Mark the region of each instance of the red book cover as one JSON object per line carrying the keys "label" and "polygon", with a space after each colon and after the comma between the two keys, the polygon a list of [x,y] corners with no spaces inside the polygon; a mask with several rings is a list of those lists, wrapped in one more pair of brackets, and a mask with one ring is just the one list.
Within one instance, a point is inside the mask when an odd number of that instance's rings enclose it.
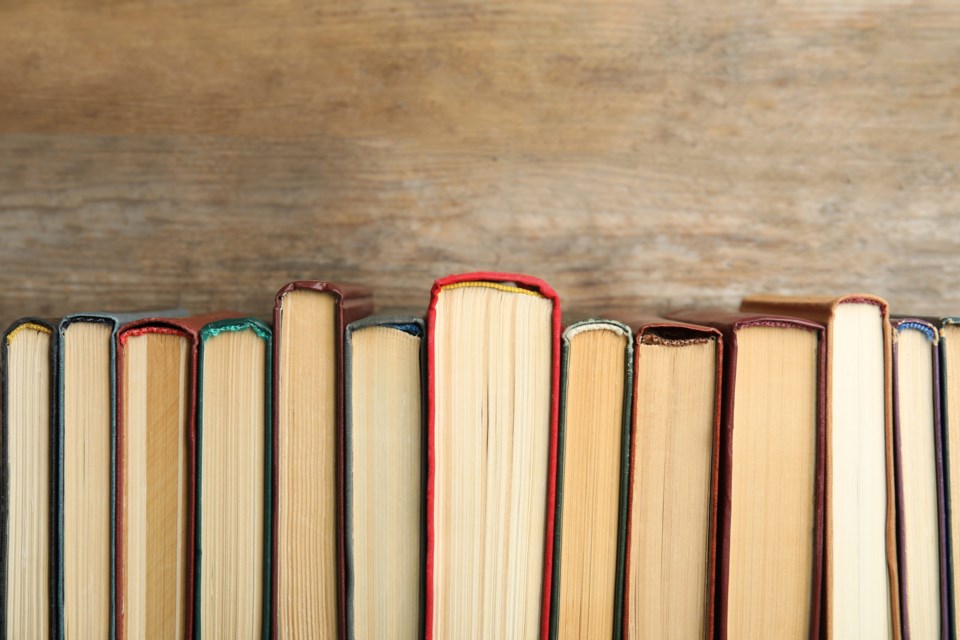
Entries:
{"label": "red book cover", "polygon": [[435,345],[434,335],[438,297],[443,288],[454,284],[473,281],[503,283],[535,291],[552,302],[552,339],[549,443],[543,567],[544,572],[541,593],[541,617],[540,621],[541,637],[546,640],[549,635],[555,508],[560,376],[561,309],[558,294],[542,280],[527,275],[490,272],[476,272],[449,276],[436,280],[432,288],[430,304],[427,313],[427,403],[428,407],[427,426],[427,521],[426,525],[427,545],[426,557],[425,640],[432,640],[434,636],[432,621],[434,609],[434,557],[435,535],[434,517],[435,461]]}

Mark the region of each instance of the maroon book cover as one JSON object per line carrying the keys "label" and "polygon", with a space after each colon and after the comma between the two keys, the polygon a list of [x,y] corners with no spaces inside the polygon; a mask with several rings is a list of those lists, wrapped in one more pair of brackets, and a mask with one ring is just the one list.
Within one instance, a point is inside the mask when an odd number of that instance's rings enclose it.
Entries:
{"label": "maroon book cover", "polygon": [[[633,328],[635,344],[633,355],[633,369],[635,381],[640,372],[641,343],[654,337],[684,342],[714,338],[717,344],[716,363],[716,391],[712,445],[713,449],[711,473],[710,510],[707,544],[707,565],[705,597],[705,638],[714,638],[717,561],[717,545],[721,432],[722,377],[724,360],[723,355],[723,339],[721,331],[713,327],[660,318],[647,318],[634,323]],[[634,481],[636,460],[637,424],[636,389],[630,391],[634,398],[630,422],[630,447],[628,481],[628,494],[626,514],[626,544],[622,606],[622,631],[624,639],[629,637],[630,565],[631,552],[630,543],[633,524]]]}
{"label": "maroon book cover", "polygon": [[[278,577],[279,513],[283,506],[285,497],[280,493],[279,480],[279,470],[283,460],[282,441],[280,435],[284,428],[279,415],[279,394],[284,381],[281,375],[282,365],[281,359],[284,297],[290,292],[304,290],[334,295],[336,310],[336,390],[337,398],[336,421],[336,504],[337,568],[338,582],[336,586],[338,619],[337,623],[338,635],[343,635],[346,616],[346,587],[344,530],[345,508],[344,479],[344,402],[343,341],[345,328],[350,323],[371,314],[374,308],[371,290],[365,287],[354,285],[342,285],[321,281],[294,281],[283,286],[276,295],[274,315],[273,400],[272,405],[274,426],[273,433],[274,462],[272,480],[274,503],[272,519],[271,586],[270,602],[272,634],[286,635],[278,627]],[[304,482],[315,482],[317,478],[304,478]]]}

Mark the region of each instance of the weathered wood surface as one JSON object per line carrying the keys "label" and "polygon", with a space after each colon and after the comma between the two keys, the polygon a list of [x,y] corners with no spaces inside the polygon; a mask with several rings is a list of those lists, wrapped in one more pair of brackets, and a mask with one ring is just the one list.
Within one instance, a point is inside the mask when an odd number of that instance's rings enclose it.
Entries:
{"label": "weathered wood surface", "polygon": [[868,290],[888,297],[898,311],[960,313],[960,6],[955,3],[715,2],[522,0],[442,2],[107,2],[0,3],[0,319],[87,309],[184,305],[194,310],[228,307],[266,316],[277,287],[294,277],[369,282],[381,306],[424,306],[434,277],[479,268],[533,272],[555,285],[568,307],[623,313],[672,305],[734,304],[747,291],[806,293]]}

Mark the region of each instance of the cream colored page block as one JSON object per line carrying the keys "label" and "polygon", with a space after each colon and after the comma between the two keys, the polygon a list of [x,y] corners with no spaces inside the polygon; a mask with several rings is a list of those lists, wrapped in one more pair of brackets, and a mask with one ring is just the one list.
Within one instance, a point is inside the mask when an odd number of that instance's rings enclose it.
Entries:
{"label": "cream colored page block", "polygon": [[831,423],[828,446],[829,466],[832,476],[828,481],[830,511],[827,515],[827,542],[832,570],[828,570],[829,584],[832,637],[868,640],[879,640],[892,637],[890,601],[886,554],[886,511],[887,505],[884,394],[883,325],[879,306],[863,303],[845,303],[837,307],[832,325],[832,342],[830,358],[832,405],[829,409]]}
{"label": "cream colored page block", "polygon": [[189,394],[189,342],[184,336],[148,333],[127,338],[124,369],[125,487],[125,621],[128,638],[173,638],[182,636],[184,619],[187,507],[186,431]]}
{"label": "cream colored page block", "polygon": [[437,638],[495,637],[532,638],[539,634],[550,414],[551,302],[547,299],[481,287],[445,289],[438,298],[435,331],[435,424],[434,599],[433,626]]}
{"label": "cream colored page block", "polygon": [[146,488],[148,475],[147,470],[147,434],[149,415],[146,397],[149,389],[148,372],[148,342],[146,336],[129,337],[125,348],[123,400],[124,406],[124,466],[125,480],[124,529],[123,533],[125,570],[124,581],[125,594],[123,619],[128,637],[142,638],[146,636],[147,558],[147,509]]}
{"label": "cream colored page block", "polygon": [[352,414],[353,483],[352,502],[354,574],[354,617],[356,638],[418,638],[420,616],[422,460],[420,338],[394,328],[375,326],[359,329],[353,333]]}
{"label": "cream colored page block", "polygon": [[701,638],[705,632],[707,566],[709,555],[709,524],[716,395],[716,339],[679,345],[639,344],[638,368],[635,373],[636,415],[633,470],[634,488],[631,519],[628,618],[630,638]]}
{"label": "cream colored page block", "polygon": [[922,331],[905,328],[895,333],[898,344],[897,370],[901,462],[902,514],[905,537],[907,611],[910,635],[917,638],[934,638],[940,636],[940,619],[938,507],[933,406],[933,372],[932,349],[936,348]]}
{"label": "cream colored page block", "polygon": [[594,328],[581,331],[571,337],[568,359],[562,522],[562,543],[560,553],[559,587],[558,638],[609,637],[613,634],[614,593],[617,557],[619,491],[623,417],[625,358],[628,334],[618,330]]}
{"label": "cream colored page block", "polygon": [[[950,493],[952,509],[950,515],[951,548],[953,567],[960,567],[960,454],[960,327],[953,325],[946,325],[942,330],[942,338],[945,350],[944,357],[941,365],[944,369],[944,378],[946,382],[946,411],[944,415],[948,446],[945,451],[949,476],[947,480],[947,489]],[[960,590],[955,587],[953,591],[954,611],[960,611]]]}
{"label": "cream colored page block", "polygon": [[73,322],[66,329],[63,341],[64,409],[64,465],[63,469],[64,497],[63,530],[64,632],[68,638],[103,638],[109,634],[110,503],[110,420],[110,344],[112,333],[110,324],[96,322]]}
{"label": "cream colored page block", "polygon": [[186,431],[189,396],[189,345],[187,339],[177,338],[174,346],[172,336],[157,336],[157,358],[166,372],[164,384],[150,388],[148,401],[157,419],[148,429],[147,450],[148,492],[147,547],[149,560],[148,571],[147,629],[149,638],[182,637],[186,606],[185,593],[186,567],[188,512],[188,480]]}
{"label": "cream colored page block", "polygon": [[6,612],[7,616],[7,637],[11,639],[47,637],[49,627],[49,558],[50,440],[50,333],[29,328],[19,330],[7,347],[8,367],[8,426],[7,457],[9,466]]}
{"label": "cream colored page block", "polygon": [[732,476],[727,634],[731,638],[809,638],[814,529],[817,398],[817,333],[806,330],[748,326],[739,330],[732,437]]}
{"label": "cream colored page block", "polygon": [[283,298],[279,332],[277,433],[279,437],[277,467],[279,476],[278,511],[277,623],[280,638],[317,637],[334,637],[337,632],[336,457],[337,401],[336,319],[335,297],[331,294],[302,289],[289,292]]}
{"label": "cream colored page block", "polygon": [[203,398],[201,420],[202,442],[198,457],[201,465],[200,510],[200,632],[204,638],[259,638],[262,628],[264,548],[265,416],[265,372],[266,342],[249,329],[239,331],[228,331],[206,339],[203,346],[202,379]]}

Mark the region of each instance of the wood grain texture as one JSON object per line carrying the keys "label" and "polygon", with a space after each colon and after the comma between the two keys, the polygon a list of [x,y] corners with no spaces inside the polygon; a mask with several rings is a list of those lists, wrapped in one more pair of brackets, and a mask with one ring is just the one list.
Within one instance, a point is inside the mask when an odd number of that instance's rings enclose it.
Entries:
{"label": "wood grain texture", "polygon": [[287,280],[312,277],[372,284],[379,306],[425,306],[434,277],[478,268],[534,272],[558,289],[566,306],[621,313],[694,303],[734,305],[745,292],[818,293],[865,290],[889,297],[896,312],[960,313],[960,258],[960,8],[953,2],[695,2],[584,0],[294,2],[84,2],[0,3],[0,273],[0,321],[29,313],[59,314],[83,308],[138,308],[180,304],[197,311],[226,306],[268,317],[273,293]]}

